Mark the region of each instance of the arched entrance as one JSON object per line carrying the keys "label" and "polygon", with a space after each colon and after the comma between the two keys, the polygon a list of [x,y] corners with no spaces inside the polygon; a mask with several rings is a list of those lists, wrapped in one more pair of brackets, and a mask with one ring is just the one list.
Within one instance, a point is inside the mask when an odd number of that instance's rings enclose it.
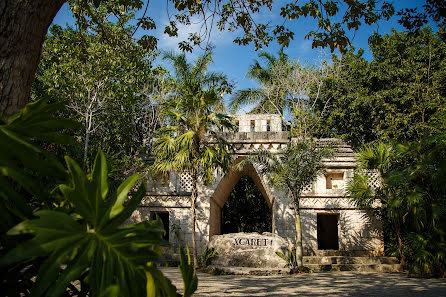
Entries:
{"label": "arched entrance", "polygon": [[222,209],[221,220],[221,234],[244,232],[247,233],[255,232],[260,233],[272,231],[272,211],[262,194],[250,176],[242,176],[234,187],[230,194]]}
{"label": "arched entrance", "polygon": [[[269,209],[271,209],[272,230],[273,234],[275,229],[274,222],[274,198],[264,184],[256,170],[252,164],[248,164],[244,166],[243,170],[232,170],[220,181],[211,198],[210,205],[210,220],[209,239],[214,235],[218,235],[222,233],[221,226],[221,215],[222,209],[232,190],[242,176],[249,176],[258,188],[265,199]],[[234,162],[237,163],[244,159],[240,157]]]}

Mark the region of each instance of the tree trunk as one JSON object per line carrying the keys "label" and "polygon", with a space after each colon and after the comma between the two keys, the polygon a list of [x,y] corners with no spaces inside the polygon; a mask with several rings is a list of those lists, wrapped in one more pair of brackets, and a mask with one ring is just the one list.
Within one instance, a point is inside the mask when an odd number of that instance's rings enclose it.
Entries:
{"label": "tree trunk", "polygon": [[48,28],[65,0],[0,0],[0,115],[9,114],[25,106],[29,100],[31,88],[39,61],[41,50]]}
{"label": "tree trunk", "polygon": [[296,244],[295,248],[296,252],[296,258],[298,267],[302,267],[303,265],[303,254],[302,235],[302,231],[300,217],[300,212],[299,205],[297,202],[297,206],[295,202],[294,209],[295,216],[296,236]]}
{"label": "tree trunk", "polygon": [[197,190],[198,174],[196,170],[194,170],[192,180],[193,178],[193,183],[191,197],[191,210],[192,230],[192,250],[194,266],[195,268],[198,267],[197,252],[195,234],[196,217],[195,206],[197,195]]}
{"label": "tree trunk", "polygon": [[397,238],[398,244],[398,251],[401,257],[400,264],[404,267],[406,263],[405,263],[406,261],[404,253],[404,246],[402,237],[401,230],[399,222],[397,218],[393,218],[394,222],[395,230]]}
{"label": "tree trunk", "polygon": [[92,119],[93,113],[90,109],[86,114],[85,125],[86,123],[85,134],[84,154],[83,157],[83,168],[84,170],[87,168],[86,163],[88,154],[89,144],[89,138],[91,133],[92,123]]}
{"label": "tree trunk", "polygon": [[83,168],[84,170],[87,169],[86,163],[88,154],[89,140],[90,133],[87,129],[86,131],[85,140],[84,148],[83,163]]}

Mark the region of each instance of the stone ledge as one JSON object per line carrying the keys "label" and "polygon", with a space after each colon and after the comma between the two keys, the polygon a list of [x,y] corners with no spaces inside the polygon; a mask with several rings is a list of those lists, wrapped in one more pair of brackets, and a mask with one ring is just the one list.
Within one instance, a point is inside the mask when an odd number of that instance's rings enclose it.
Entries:
{"label": "stone ledge", "polygon": [[360,257],[344,256],[304,256],[303,259],[304,265],[315,264],[324,265],[341,264],[339,265],[346,264],[399,264],[397,257],[379,257],[381,256],[376,257],[370,256],[371,257],[364,256]]}
{"label": "stone ledge", "polygon": [[383,272],[390,273],[399,272],[403,272],[402,266],[399,264],[306,264],[303,266],[310,268],[314,272],[324,272],[345,271],[368,272]]}
{"label": "stone ledge", "polygon": [[234,275],[259,275],[263,276],[272,275],[289,275],[292,271],[288,268],[266,268],[244,267],[235,267],[221,266],[211,265],[206,268],[207,272],[211,272],[214,270],[219,270],[223,272],[224,273]]}

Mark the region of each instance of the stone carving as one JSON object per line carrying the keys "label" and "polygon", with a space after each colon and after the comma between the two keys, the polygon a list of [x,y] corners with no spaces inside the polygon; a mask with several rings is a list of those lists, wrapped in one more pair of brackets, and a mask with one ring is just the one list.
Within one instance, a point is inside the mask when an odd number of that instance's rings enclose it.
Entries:
{"label": "stone carving", "polygon": [[334,198],[334,197],[325,198],[321,197],[315,198],[308,198],[304,197],[300,199],[300,208],[304,209],[307,208],[331,209],[342,208],[346,208],[353,209],[356,207],[352,203],[349,198],[338,197]]}
{"label": "stone carving", "polygon": [[211,239],[208,245],[209,248],[214,248],[217,253],[216,257],[212,259],[212,265],[225,267],[232,266],[244,267],[277,268],[284,268],[287,263],[274,252],[278,251],[284,254],[288,251],[292,244],[282,237],[271,233],[266,232],[261,234],[257,233],[236,233],[220,235],[214,235]]}

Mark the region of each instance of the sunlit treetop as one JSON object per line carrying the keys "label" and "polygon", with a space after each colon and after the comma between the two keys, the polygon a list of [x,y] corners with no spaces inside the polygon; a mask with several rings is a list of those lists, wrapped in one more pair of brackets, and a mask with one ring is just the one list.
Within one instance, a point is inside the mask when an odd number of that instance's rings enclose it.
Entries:
{"label": "sunlit treetop", "polygon": [[[168,14],[169,22],[164,28],[164,33],[172,37],[178,37],[179,26],[195,24],[199,23],[199,29],[195,32],[190,33],[188,38],[179,42],[178,46],[183,51],[192,51],[196,45],[208,50],[212,30],[226,30],[234,32],[234,43],[241,45],[254,44],[256,50],[264,48],[274,41],[286,47],[294,37],[295,22],[304,17],[316,20],[316,26],[307,30],[305,38],[312,41],[312,47],[329,47],[332,52],[336,49],[343,53],[352,43],[347,33],[356,32],[362,25],[373,25],[381,21],[388,21],[395,13],[395,9],[391,2],[375,0],[348,0],[338,1],[326,0],[294,1],[284,1],[280,9],[280,18],[274,22],[268,19],[259,20],[259,15],[263,12],[273,10],[273,0],[166,0],[168,5]],[[148,14],[148,6],[150,1],[135,0],[68,0],[80,28],[93,28],[105,34],[105,28],[102,24],[105,20],[100,18],[98,10],[104,11],[107,18],[117,21],[130,9],[143,11],[142,17],[138,17],[134,33],[139,28],[150,30],[157,28],[155,22]],[[417,24],[425,24],[428,18],[433,19],[441,28],[444,21],[441,12],[444,5],[442,0],[427,0],[422,12],[411,8],[407,8],[398,12],[401,17],[400,23],[410,29],[414,30],[418,28]],[[153,49],[157,47],[157,38],[147,33],[138,41],[146,47]]]}

